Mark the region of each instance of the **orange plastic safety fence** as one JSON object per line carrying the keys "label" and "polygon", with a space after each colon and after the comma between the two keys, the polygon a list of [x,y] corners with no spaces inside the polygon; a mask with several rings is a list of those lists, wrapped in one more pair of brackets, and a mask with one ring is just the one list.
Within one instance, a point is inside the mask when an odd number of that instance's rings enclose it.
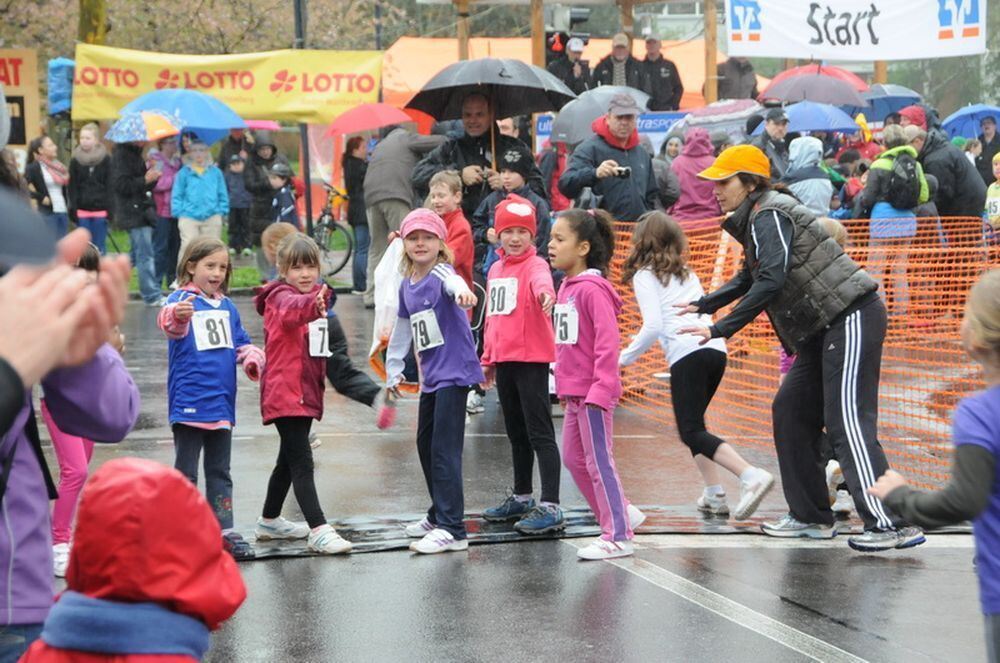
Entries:
{"label": "orange plastic safety fence", "polygon": [[[982,385],[981,374],[962,349],[958,334],[967,292],[983,270],[1000,265],[1000,241],[979,218],[919,219],[915,236],[888,240],[870,238],[868,220],[843,221],[849,235],[846,251],[882,284],[889,316],[883,353],[879,394],[879,436],[891,464],[921,486],[940,486],[948,477],[952,454],[950,420],[956,402]],[[771,403],[779,383],[779,343],[764,313],[727,342],[729,361],[724,380],[708,411],[707,421],[710,431],[735,445],[773,447]],[[670,401],[669,370],[660,347],[654,346],[635,364],[623,370],[624,404],[652,419],[672,425],[674,420]],[[689,231],[690,267],[698,275],[706,292],[712,292],[733,276],[742,263],[742,246],[714,223],[707,228]],[[626,303],[620,321],[623,345],[639,330],[642,320],[629,284],[621,284],[621,266],[631,247],[632,224],[621,223],[616,225],[616,251],[610,276]]]}

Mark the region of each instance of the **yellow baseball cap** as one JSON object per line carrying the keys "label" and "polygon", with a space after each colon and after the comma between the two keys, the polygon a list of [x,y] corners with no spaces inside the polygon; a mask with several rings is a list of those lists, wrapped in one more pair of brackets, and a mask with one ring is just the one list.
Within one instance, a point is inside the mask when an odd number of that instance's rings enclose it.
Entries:
{"label": "yellow baseball cap", "polygon": [[766,155],[757,147],[750,145],[738,145],[729,147],[719,154],[711,166],[700,172],[697,176],[703,179],[717,181],[727,179],[741,172],[759,176],[770,179],[770,164]]}

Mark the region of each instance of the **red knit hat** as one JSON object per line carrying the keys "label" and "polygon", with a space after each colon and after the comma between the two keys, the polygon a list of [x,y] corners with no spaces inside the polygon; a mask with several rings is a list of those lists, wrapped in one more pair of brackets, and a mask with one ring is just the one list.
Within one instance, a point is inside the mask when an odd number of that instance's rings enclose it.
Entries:
{"label": "red knit hat", "polygon": [[927,126],[926,115],[924,109],[916,105],[912,105],[901,109],[899,115],[908,119],[910,123],[919,126],[922,130],[927,130]]}
{"label": "red knit hat", "polygon": [[496,206],[494,214],[494,228],[498,236],[504,230],[517,227],[526,228],[534,236],[537,230],[536,219],[536,210],[529,200],[515,194],[510,194]]}

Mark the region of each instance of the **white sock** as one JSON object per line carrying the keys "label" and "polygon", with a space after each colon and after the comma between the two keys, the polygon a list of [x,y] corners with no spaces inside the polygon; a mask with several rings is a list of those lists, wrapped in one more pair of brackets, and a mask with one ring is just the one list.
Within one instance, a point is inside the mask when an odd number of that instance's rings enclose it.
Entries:
{"label": "white sock", "polygon": [[275,518],[271,518],[261,517],[261,520],[264,524],[269,525],[273,524],[279,519]]}
{"label": "white sock", "polygon": [[746,483],[750,483],[756,479],[759,475],[760,469],[752,466],[741,473],[739,477],[742,482]]}
{"label": "white sock", "polygon": [[540,502],[541,507],[542,506],[549,507],[554,507],[559,508],[559,505],[556,503],[545,501]]}
{"label": "white sock", "polygon": [[725,495],[724,489],[722,485],[712,485],[704,487],[704,495],[707,497],[719,497]]}
{"label": "white sock", "polygon": [[514,495],[515,499],[519,502],[523,503],[528,502],[532,499],[532,494],[526,494],[522,495]]}

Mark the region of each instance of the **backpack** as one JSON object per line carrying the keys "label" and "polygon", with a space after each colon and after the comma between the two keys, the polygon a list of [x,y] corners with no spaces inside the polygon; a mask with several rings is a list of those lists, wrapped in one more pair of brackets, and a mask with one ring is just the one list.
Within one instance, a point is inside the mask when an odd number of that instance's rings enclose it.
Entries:
{"label": "backpack", "polygon": [[895,156],[890,172],[886,201],[895,208],[899,210],[911,210],[919,204],[921,188],[917,160],[911,155],[905,152]]}

